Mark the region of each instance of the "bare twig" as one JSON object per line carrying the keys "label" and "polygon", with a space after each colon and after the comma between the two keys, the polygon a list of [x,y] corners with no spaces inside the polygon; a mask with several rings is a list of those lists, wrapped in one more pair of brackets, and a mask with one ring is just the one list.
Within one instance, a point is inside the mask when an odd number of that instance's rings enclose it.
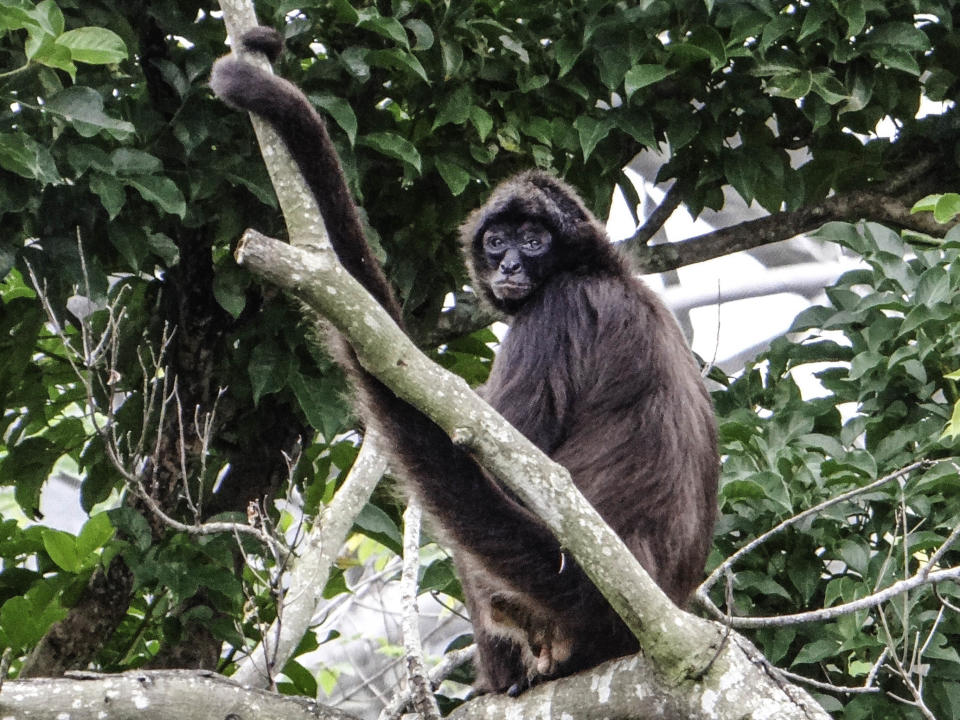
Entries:
{"label": "bare twig", "polygon": [[[886,693],[891,697],[903,703],[917,708],[927,720],[938,720],[926,705],[923,699],[921,690],[912,680],[911,673],[902,663],[895,652],[891,650],[889,656],[893,663],[897,673],[901,678],[913,698],[912,701],[890,692]],[[878,608],[878,613],[889,647],[893,647],[893,639],[886,616],[882,608]]]}

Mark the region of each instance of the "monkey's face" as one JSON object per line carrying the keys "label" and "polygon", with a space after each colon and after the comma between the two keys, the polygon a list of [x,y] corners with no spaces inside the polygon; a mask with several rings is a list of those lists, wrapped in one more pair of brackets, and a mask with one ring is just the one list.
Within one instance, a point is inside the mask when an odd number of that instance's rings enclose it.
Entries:
{"label": "monkey's face", "polygon": [[513,306],[518,306],[531,295],[548,275],[552,264],[553,250],[552,246],[553,240],[551,233],[542,223],[532,218],[513,221],[497,221],[487,227],[482,236],[482,248],[486,266],[485,280],[494,296],[500,301]]}

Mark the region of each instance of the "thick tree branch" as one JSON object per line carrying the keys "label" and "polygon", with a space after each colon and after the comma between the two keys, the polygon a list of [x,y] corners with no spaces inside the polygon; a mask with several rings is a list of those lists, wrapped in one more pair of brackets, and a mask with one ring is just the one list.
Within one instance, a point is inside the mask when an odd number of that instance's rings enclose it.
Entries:
{"label": "thick tree branch", "polygon": [[639,233],[624,244],[633,257],[638,268],[647,273],[663,272],[687,265],[784,240],[812,231],[831,221],[856,221],[865,219],[942,238],[952,225],[938,224],[929,213],[911,214],[911,205],[899,198],[866,191],[857,191],[831,197],[816,205],[789,212],[783,212],[748,221],[676,243],[667,243],[650,246],[643,245],[643,235]]}
{"label": "thick tree branch", "polygon": [[106,718],[125,720],[169,720],[173,718],[188,718],[192,720],[216,720],[250,718],[261,720],[359,720],[354,716],[312,701],[243,687],[215,673],[207,671],[163,671],[143,672],[134,671],[121,674],[71,673],[70,677],[5,682],[0,699],[0,717],[39,720],[99,720]]}

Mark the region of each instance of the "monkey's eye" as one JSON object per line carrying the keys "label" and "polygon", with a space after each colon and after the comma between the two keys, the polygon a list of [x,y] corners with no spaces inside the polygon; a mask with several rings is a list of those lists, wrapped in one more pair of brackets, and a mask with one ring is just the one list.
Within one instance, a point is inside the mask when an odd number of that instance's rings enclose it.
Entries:
{"label": "monkey's eye", "polygon": [[539,250],[543,245],[542,241],[539,237],[535,236],[529,236],[529,235],[524,238],[524,247],[531,250]]}
{"label": "monkey's eye", "polygon": [[489,234],[484,236],[483,242],[487,249],[494,250],[501,248],[504,244],[504,239],[499,235]]}

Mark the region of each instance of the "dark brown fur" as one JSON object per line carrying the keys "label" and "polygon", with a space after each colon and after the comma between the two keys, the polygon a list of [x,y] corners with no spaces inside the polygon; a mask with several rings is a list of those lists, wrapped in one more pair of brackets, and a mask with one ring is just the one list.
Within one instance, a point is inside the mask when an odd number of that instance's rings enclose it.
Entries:
{"label": "dark brown fur", "polygon": [[[603,229],[571,188],[547,173],[531,171],[504,182],[464,224],[461,235],[477,291],[512,314],[511,325],[483,394],[487,401],[552,458],[566,467],[582,492],[675,603],[683,604],[700,580],[712,533],[718,465],[712,409],[695,363],[670,312],[632,273],[610,244]],[[638,650],[636,639],[540,520],[484,472],[424,415],[399,399],[347,357],[362,399],[366,422],[383,431],[408,482],[453,547],[479,647],[477,688],[486,691],[517,691],[540,679],[565,675]],[[278,129],[316,195],[336,251],[346,266],[399,321],[399,309],[384,276],[372,259],[322,120],[294,85],[229,57],[216,63],[210,85],[228,104],[260,114]],[[481,246],[483,231],[492,221],[515,220],[534,218],[550,229],[552,273],[523,301],[505,309],[486,282],[491,272]],[[251,46],[264,50],[262,33]]]}

